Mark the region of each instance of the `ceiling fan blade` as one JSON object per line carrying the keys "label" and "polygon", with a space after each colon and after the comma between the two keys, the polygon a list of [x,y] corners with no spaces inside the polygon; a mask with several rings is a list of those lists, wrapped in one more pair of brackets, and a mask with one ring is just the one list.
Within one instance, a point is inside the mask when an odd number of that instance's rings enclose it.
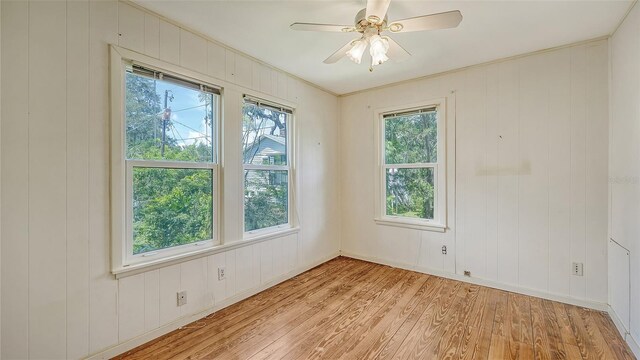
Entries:
{"label": "ceiling fan blade", "polygon": [[343,25],[323,24],[309,23],[294,23],[290,25],[290,29],[301,31],[312,31],[335,32],[352,32],[356,30],[353,26]]}
{"label": "ceiling fan blade", "polygon": [[353,44],[354,40],[351,40],[346,44],[326,59],[324,61],[325,64],[331,64],[335,63],[345,56],[346,56],[347,51],[348,51],[354,46]]}
{"label": "ceiling fan blade", "polygon": [[366,13],[366,19],[373,23],[380,23],[384,20],[391,0],[367,0]]}
{"label": "ceiling fan blade", "polygon": [[462,14],[458,10],[422,16],[399,20],[391,22],[388,27],[390,31],[395,33],[402,32],[407,32],[427,30],[445,29],[457,27],[462,20]]}
{"label": "ceiling fan blade", "polygon": [[388,40],[389,48],[387,54],[389,58],[395,61],[402,61],[410,57],[411,55],[410,53],[390,37],[384,37]]}

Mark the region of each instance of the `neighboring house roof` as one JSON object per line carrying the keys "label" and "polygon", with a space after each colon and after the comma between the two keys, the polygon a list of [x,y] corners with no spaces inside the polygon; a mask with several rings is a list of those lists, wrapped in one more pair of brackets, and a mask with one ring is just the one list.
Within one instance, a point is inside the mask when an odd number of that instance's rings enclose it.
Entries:
{"label": "neighboring house roof", "polygon": [[246,149],[243,155],[246,161],[249,157],[258,157],[271,155],[286,154],[286,138],[272,135],[265,134],[259,136],[259,141],[255,142],[252,146]]}
{"label": "neighboring house roof", "polygon": [[282,145],[286,145],[286,141],[285,137],[277,136],[268,134],[264,134],[260,136],[262,138],[260,139],[267,138],[277,142]]}

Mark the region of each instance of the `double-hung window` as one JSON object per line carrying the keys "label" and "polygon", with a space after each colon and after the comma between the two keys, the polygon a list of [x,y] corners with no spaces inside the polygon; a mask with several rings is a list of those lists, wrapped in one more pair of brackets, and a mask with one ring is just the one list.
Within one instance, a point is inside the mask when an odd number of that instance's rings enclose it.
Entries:
{"label": "double-hung window", "polygon": [[383,224],[428,229],[442,231],[446,226],[445,156],[444,137],[444,100],[427,103],[416,107],[395,109],[377,112],[379,124],[379,175],[378,179],[379,189],[376,222]]}
{"label": "double-hung window", "polygon": [[243,105],[242,134],[243,180],[244,190],[244,227],[245,237],[251,237],[262,233],[275,231],[291,228],[291,200],[290,191],[292,186],[291,165],[291,148],[290,143],[292,110],[280,105],[245,96]]}
{"label": "double-hung window", "polygon": [[120,147],[112,153],[120,158],[113,160],[115,189],[125,199],[116,201],[116,215],[123,214],[114,218],[121,234],[114,234],[114,242],[122,237],[122,242],[117,247],[115,268],[155,262],[199,252],[220,243],[217,234],[218,132],[220,101],[220,89],[185,76],[129,61],[122,61],[119,67],[118,91],[112,93],[120,96],[113,103],[120,102],[113,131],[119,131],[116,144]]}

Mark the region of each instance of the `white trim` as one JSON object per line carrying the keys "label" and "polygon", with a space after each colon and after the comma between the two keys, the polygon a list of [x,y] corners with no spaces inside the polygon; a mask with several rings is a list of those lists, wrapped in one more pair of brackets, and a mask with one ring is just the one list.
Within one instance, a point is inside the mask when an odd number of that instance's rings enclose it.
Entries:
{"label": "white trim", "polygon": [[[110,44],[110,66],[111,136],[110,140],[111,154],[110,168],[111,174],[110,200],[111,204],[111,272],[115,275],[126,273],[143,268],[151,268],[161,263],[173,262],[179,259],[191,258],[215,249],[216,245],[222,244],[222,209],[221,196],[223,188],[221,170],[222,140],[220,136],[223,123],[222,101],[217,101],[217,118],[212,130],[215,159],[207,163],[183,162],[160,160],[143,161],[139,160],[126,160],[124,144],[126,138],[124,112],[125,80],[124,78],[127,64],[131,62],[162,70],[175,76],[219,88],[214,79],[199,73]],[[134,166],[148,167],[210,169],[213,176],[212,190],[213,220],[212,239],[204,240],[190,244],[164,249],[144,254],[133,255],[133,243],[131,231],[132,215],[130,207],[132,196],[132,170]],[[224,92],[222,87],[217,99],[222,99]]]}
{"label": "white trim", "polygon": [[640,346],[631,333],[624,327],[623,323],[616,313],[610,305],[608,305],[606,310],[613,322],[621,336],[625,341],[628,345],[631,350],[636,357],[640,358]]}
{"label": "white trim", "polygon": [[426,267],[387,260],[375,257],[358,255],[341,251],[341,256],[347,257],[394,267],[412,271],[415,271],[427,274],[478,285],[540,298],[588,308],[600,311],[606,311],[608,305],[604,303],[580,299],[541,291],[497,282],[478,278],[473,278]]}
{"label": "white trim", "polygon": [[297,233],[299,232],[300,228],[289,228],[289,229],[256,236],[250,239],[231,242],[199,250],[192,252],[179,254],[174,256],[157,259],[153,261],[125,266],[111,270],[117,279],[118,279],[142,273],[199,258],[209,256],[215,254],[240,248],[265,241]]}
{"label": "white trim", "polygon": [[623,338],[623,339],[627,337],[628,331],[624,326],[623,323],[614,310],[611,306],[612,305],[607,305],[607,310],[606,310],[608,314],[612,320],[616,328],[620,334]]}
{"label": "white trim", "polygon": [[87,359],[109,359],[139,346],[147,342],[169,333],[179,328],[238,302],[294,277],[341,255],[337,251],[320,260],[299,268],[295,270],[256,287],[245,291],[221,302],[205,310],[186,316],[129,340],[88,356]]}
{"label": "white trim", "polygon": [[446,225],[441,224],[422,219],[417,219],[413,221],[410,218],[400,217],[384,216],[386,217],[373,219],[379,225],[391,226],[407,228],[419,230],[439,232],[445,232],[447,229]]}
{"label": "white trim", "polygon": [[[285,146],[287,165],[279,165],[244,164],[243,144],[240,144],[241,162],[240,171],[241,187],[240,196],[240,220],[241,232],[243,240],[249,240],[258,238],[278,236],[289,229],[298,229],[299,224],[293,216],[297,211],[295,196],[295,177],[296,151],[294,151],[296,134],[295,129],[295,119],[296,107],[283,104],[271,97],[264,99],[268,103],[286,108],[292,112],[283,112],[286,117],[285,121],[286,129],[286,141]],[[245,189],[244,174],[246,170],[279,171],[287,171],[287,223],[276,225],[271,227],[245,231]],[[245,98],[253,99],[250,91],[245,91],[240,101],[240,114],[243,114],[245,103]],[[261,105],[248,102],[256,106]]]}
{"label": "white trim", "polygon": [[[374,110],[374,139],[376,150],[376,158],[374,179],[375,179],[374,221],[378,224],[430,231],[443,232],[447,231],[447,122],[447,98],[437,98],[410,104],[383,108]],[[437,163],[386,164],[384,150],[385,137],[385,115],[393,113],[403,113],[426,108],[434,108],[437,115]],[[390,168],[432,168],[434,173],[434,219],[416,219],[386,215],[386,170]]]}
{"label": "white trim", "polygon": [[628,334],[625,338],[625,340],[629,346],[634,355],[638,358],[640,358],[640,341],[636,340],[634,336],[632,334]]}

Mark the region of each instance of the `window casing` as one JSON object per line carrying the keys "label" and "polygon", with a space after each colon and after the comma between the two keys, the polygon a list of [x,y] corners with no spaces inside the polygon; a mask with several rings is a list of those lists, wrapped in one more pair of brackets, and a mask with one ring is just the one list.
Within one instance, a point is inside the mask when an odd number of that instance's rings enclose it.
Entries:
{"label": "window casing", "polygon": [[113,271],[117,273],[128,267],[139,267],[201,252],[220,244],[219,229],[219,136],[221,93],[219,88],[183,74],[175,65],[169,70],[120,57],[112,48],[112,185]]}
{"label": "window casing", "polygon": [[293,110],[281,105],[245,96],[243,104],[242,148],[243,168],[243,226],[244,238],[253,238],[264,234],[277,232],[292,228],[292,212],[293,208],[292,193],[293,186],[292,167],[293,160],[291,139]]}
{"label": "window casing", "polygon": [[377,124],[376,139],[378,150],[378,162],[376,178],[376,210],[375,221],[379,224],[438,231],[444,231],[446,227],[446,154],[445,150],[446,114],[445,99],[441,99],[404,107],[379,110],[375,114]]}

